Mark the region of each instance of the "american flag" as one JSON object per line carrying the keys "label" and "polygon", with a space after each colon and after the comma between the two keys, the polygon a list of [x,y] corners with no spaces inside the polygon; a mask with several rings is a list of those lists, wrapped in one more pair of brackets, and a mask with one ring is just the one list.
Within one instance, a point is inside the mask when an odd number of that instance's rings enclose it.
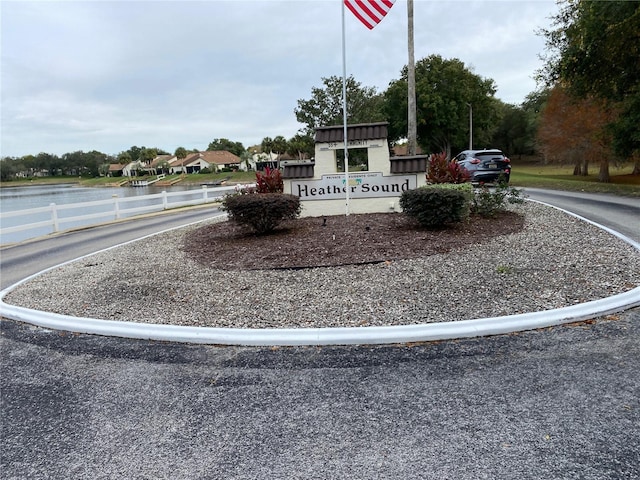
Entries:
{"label": "american flag", "polygon": [[391,8],[393,5],[395,0],[344,0],[345,5],[367,28],[372,29],[381,21]]}

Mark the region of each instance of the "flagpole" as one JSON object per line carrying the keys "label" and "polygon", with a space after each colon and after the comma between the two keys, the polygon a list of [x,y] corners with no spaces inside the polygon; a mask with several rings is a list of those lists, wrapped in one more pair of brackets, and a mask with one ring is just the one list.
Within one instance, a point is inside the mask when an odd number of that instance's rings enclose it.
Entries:
{"label": "flagpole", "polygon": [[344,153],[345,184],[346,200],[346,216],[349,216],[349,191],[350,187],[349,183],[348,166],[347,126],[347,109],[346,86],[346,64],[345,17],[345,4],[343,0],[340,0],[342,5],[342,49],[343,83],[342,95],[343,103],[343,131]]}

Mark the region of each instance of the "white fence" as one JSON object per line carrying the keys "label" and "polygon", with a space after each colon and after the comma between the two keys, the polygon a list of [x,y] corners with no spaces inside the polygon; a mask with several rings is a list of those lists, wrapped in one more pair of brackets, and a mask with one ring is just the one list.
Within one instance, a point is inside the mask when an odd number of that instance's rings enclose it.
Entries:
{"label": "white fence", "polygon": [[25,223],[0,229],[0,237],[11,233],[38,230],[30,238],[57,232],[73,227],[94,225],[137,215],[180,207],[210,203],[220,201],[223,196],[238,190],[238,187],[217,187],[213,190],[209,190],[204,185],[202,189],[171,192],[162,191],[161,193],[128,197],[119,197],[115,195],[110,199],[59,205],[52,203],[48,206],[0,213],[0,222],[12,217],[20,217],[24,219],[41,219],[30,223]]}

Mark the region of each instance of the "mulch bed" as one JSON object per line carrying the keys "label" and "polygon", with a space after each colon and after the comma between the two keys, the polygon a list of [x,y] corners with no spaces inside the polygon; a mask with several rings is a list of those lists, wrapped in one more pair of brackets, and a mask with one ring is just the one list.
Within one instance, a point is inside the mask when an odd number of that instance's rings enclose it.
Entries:
{"label": "mulch bed", "polygon": [[354,214],[347,216],[307,217],[285,222],[270,235],[256,235],[240,225],[230,221],[206,225],[185,236],[183,247],[190,257],[208,267],[226,270],[279,269],[294,269],[372,263],[424,257],[482,243],[499,236],[519,232],[524,228],[524,216],[513,212],[501,212],[496,218],[485,218],[474,215],[466,222],[450,225],[437,230],[428,230],[420,227],[405,215],[397,213]]}

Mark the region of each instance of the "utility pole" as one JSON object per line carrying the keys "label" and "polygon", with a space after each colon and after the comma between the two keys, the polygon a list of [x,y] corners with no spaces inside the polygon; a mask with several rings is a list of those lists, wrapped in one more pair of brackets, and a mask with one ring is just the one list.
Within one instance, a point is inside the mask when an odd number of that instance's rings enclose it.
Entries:
{"label": "utility pole", "polygon": [[417,147],[417,130],[416,107],[415,65],[414,52],[414,34],[413,19],[414,15],[413,10],[413,0],[407,0],[408,26],[408,105],[408,126],[407,141],[408,139],[407,152],[408,155],[416,155]]}

